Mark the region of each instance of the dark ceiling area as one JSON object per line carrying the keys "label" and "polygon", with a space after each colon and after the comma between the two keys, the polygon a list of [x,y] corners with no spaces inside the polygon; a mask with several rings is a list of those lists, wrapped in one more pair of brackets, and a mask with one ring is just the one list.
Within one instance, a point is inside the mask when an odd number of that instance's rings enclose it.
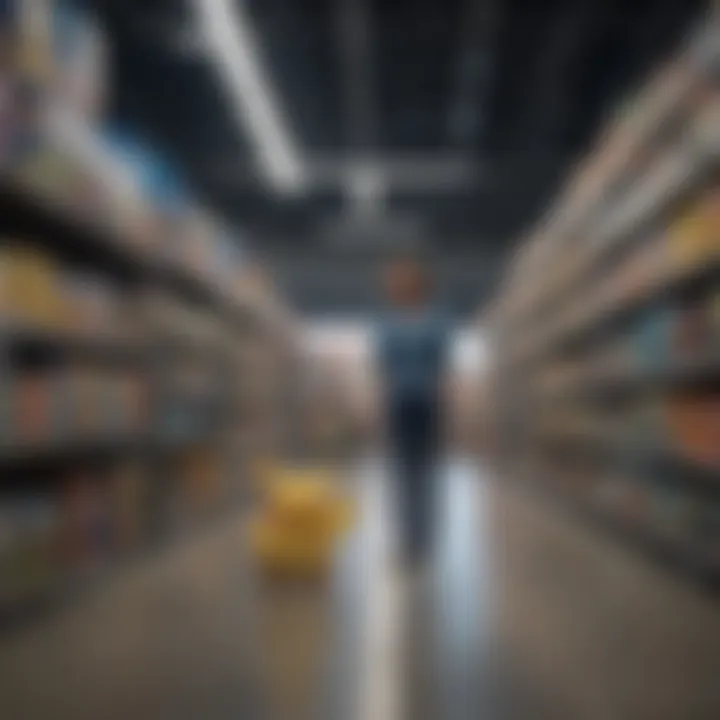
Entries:
{"label": "dark ceiling area", "polygon": [[[110,36],[113,59],[113,116],[136,129],[174,164],[199,199],[231,223],[244,241],[274,269],[294,304],[307,311],[362,311],[374,306],[374,269],[379,258],[395,248],[393,235],[399,228],[435,258],[442,284],[456,309],[470,311],[491,293],[516,241],[546,208],[574,162],[583,154],[605,117],[674,49],[708,4],[700,0],[247,0],[243,3],[256,35],[266,74],[285,113],[295,141],[319,180],[302,192],[286,195],[271,188],[259,172],[251,140],[231,108],[224,86],[199,37],[195,3],[185,0],[86,0]],[[344,242],[349,193],[336,174],[338,164],[369,157],[394,170],[383,196],[383,216],[394,221],[358,229],[353,242]]]}

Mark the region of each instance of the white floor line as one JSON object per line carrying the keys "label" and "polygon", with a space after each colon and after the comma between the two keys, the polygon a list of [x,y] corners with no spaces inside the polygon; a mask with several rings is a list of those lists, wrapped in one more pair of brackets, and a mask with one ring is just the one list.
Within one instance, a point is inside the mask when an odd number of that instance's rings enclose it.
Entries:
{"label": "white floor line", "polygon": [[388,488],[382,467],[374,462],[363,479],[363,545],[362,549],[366,596],[365,613],[365,632],[360,646],[361,658],[361,690],[359,694],[358,720],[398,720],[402,717],[400,704],[402,663],[401,650],[401,580],[394,572],[394,548]]}

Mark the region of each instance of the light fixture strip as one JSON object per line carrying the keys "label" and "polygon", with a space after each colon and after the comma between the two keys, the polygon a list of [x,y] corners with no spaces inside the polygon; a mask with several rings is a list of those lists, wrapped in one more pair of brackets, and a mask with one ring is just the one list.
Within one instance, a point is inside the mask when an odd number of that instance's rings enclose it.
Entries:
{"label": "light fixture strip", "polygon": [[194,0],[202,32],[211,49],[219,71],[232,101],[233,110],[252,138],[254,151],[264,174],[277,190],[288,191],[300,189],[305,180],[301,161],[276,96],[261,63],[256,35],[242,3],[234,0]]}

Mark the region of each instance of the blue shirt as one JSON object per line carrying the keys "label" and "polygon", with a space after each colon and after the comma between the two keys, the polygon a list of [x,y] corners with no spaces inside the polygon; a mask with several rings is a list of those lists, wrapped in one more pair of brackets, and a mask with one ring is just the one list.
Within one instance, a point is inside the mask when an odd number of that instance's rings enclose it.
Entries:
{"label": "blue shirt", "polygon": [[448,326],[437,313],[426,312],[396,314],[383,322],[378,333],[377,348],[380,370],[387,394],[391,403],[421,400],[436,400],[439,395],[440,386],[446,365],[447,351]]}

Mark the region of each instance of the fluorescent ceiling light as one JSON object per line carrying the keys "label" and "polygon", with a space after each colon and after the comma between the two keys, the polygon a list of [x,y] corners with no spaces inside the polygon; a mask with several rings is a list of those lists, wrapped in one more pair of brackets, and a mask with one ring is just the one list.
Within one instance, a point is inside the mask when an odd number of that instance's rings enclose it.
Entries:
{"label": "fluorescent ceiling light", "polygon": [[276,189],[284,191],[299,190],[305,180],[301,162],[276,98],[259,59],[256,35],[244,10],[243,3],[232,0],[194,0],[201,26],[201,30],[211,49],[230,96],[234,110],[251,137],[258,160],[265,175]]}

